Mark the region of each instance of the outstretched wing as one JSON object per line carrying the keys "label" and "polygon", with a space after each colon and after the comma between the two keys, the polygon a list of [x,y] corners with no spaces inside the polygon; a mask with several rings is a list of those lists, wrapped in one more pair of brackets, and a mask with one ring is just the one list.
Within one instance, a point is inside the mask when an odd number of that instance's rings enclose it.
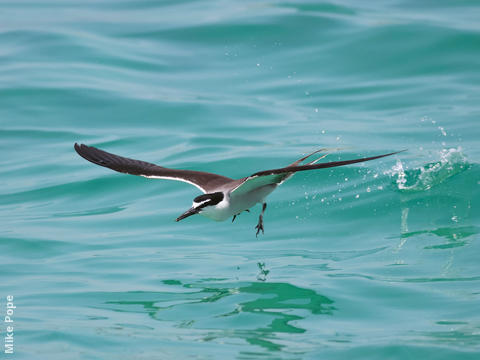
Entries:
{"label": "outstretched wing", "polygon": [[77,153],[85,159],[95,164],[109,168],[116,171],[128,174],[142,176],[148,178],[164,179],[182,181],[193,185],[200,189],[203,193],[208,193],[221,186],[234,180],[220,175],[211,173],[196,171],[171,169],[163,167],[147,162],[119,156],[93,147],[75,143],[74,147]]}
{"label": "outstretched wing", "polygon": [[[276,184],[278,185],[285,181],[295,174],[292,172],[284,172],[284,173],[264,175],[265,176],[255,176],[255,174],[237,181],[237,185],[231,192],[234,197],[247,193],[253,190],[261,187],[267,185]],[[290,164],[287,168],[298,166],[300,164],[305,160],[315,154],[331,150],[339,150],[337,149],[333,149],[321,148],[305,156]],[[322,159],[328,155],[327,153],[314,160],[307,163],[306,165],[311,165]]]}
{"label": "outstretched wing", "polygon": [[386,154],[370,157],[357,159],[316,164],[315,163],[318,159],[305,165],[297,165],[302,161],[309,156],[317,152],[315,152],[295,162],[292,165],[282,168],[262,171],[255,173],[248,177],[232,191],[232,195],[238,196],[239,195],[260,187],[271,184],[280,184],[296,172],[301,171],[311,170],[334,167],[369,161],[393,155],[406,150]]}

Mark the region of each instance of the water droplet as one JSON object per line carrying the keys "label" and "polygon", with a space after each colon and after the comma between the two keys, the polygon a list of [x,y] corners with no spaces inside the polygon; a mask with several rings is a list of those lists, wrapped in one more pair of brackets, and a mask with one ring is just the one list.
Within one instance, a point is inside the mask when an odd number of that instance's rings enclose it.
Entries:
{"label": "water droplet", "polygon": [[358,194],[354,197],[357,199],[361,196]]}

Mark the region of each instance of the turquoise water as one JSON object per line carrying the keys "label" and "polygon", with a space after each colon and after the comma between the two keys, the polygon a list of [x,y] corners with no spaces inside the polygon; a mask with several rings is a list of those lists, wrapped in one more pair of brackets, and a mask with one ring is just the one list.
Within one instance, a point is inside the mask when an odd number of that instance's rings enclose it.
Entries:
{"label": "turquoise water", "polygon": [[[0,320],[6,315],[6,295],[14,296],[14,354],[5,358],[28,359],[471,359],[480,358],[480,218],[479,214],[480,184],[480,5],[475,1],[280,2],[276,1],[52,1],[4,1],[0,3],[0,174]],[[210,171],[237,178],[265,169],[281,167],[320,147],[344,148],[324,160],[348,159],[405,149],[409,152],[365,164],[298,174],[269,196],[264,235],[254,236],[260,206],[230,222],[217,223],[197,215],[178,223],[174,221],[200,192],[187,184],[124,175],[90,164],[73,152],[74,141],[96,146],[111,152],[171,167]],[[0,322],[2,339],[8,324]]]}

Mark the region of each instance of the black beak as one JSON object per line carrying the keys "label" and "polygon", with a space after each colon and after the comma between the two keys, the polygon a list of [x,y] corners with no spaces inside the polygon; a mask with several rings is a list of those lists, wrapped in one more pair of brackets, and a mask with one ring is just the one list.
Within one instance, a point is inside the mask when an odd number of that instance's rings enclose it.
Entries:
{"label": "black beak", "polygon": [[177,222],[192,215],[199,213],[200,209],[192,207],[193,208],[191,208],[181,215],[176,219]]}

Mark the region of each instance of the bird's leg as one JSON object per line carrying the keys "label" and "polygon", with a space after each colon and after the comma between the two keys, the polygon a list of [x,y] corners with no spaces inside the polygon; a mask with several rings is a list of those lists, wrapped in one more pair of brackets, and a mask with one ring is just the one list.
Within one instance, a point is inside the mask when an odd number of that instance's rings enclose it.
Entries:
{"label": "bird's leg", "polygon": [[[241,214],[239,213],[235,215],[234,215],[232,219],[232,223],[233,223],[237,216]],[[250,212],[250,210],[248,209],[243,211]]]}
{"label": "bird's leg", "polygon": [[255,228],[256,229],[257,229],[256,236],[257,238],[259,233],[261,230],[263,235],[264,234],[263,219],[263,215],[266,209],[267,205],[268,204],[264,203],[263,202],[262,209],[261,213],[259,217],[259,221]]}

